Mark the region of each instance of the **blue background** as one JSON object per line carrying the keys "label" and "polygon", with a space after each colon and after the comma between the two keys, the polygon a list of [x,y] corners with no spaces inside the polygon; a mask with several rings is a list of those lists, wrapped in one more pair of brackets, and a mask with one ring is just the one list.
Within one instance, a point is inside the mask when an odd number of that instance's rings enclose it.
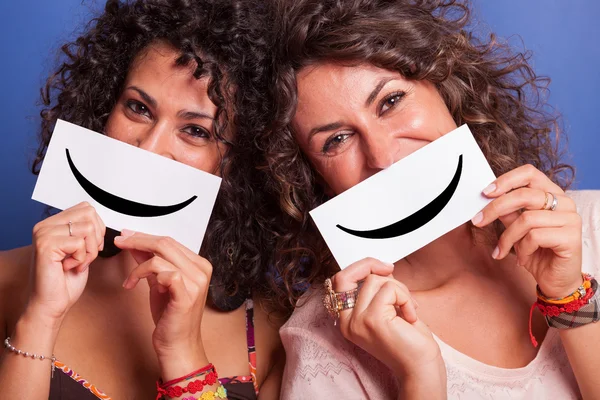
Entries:
{"label": "blue background", "polygon": [[[102,9],[103,1],[83,2],[79,0],[32,0],[27,2],[5,1],[0,2],[0,50],[2,57],[0,64],[0,79],[2,88],[0,114],[0,191],[0,250],[30,244],[32,227],[42,216],[44,207],[30,199],[36,179],[28,170],[34,154],[39,123],[39,90],[56,61],[57,51],[61,43],[73,38],[92,13]],[[474,0],[473,6],[481,31],[495,32],[502,37],[521,36],[526,49],[534,51],[533,65],[537,73],[552,77],[550,104],[563,114],[564,125],[569,135],[570,162],[577,167],[575,189],[600,189],[600,136],[598,132],[600,81],[600,24],[595,20],[600,13],[600,2],[593,0],[581,0],[570,2],[559,0],[512,0],[496,1]],[[510,41],[520,46],[519,38]]]}

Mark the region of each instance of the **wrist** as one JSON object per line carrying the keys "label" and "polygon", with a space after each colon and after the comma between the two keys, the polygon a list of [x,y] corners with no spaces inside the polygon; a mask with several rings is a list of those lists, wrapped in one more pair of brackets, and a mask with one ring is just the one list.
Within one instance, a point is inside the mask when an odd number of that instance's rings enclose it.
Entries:
{"label": "wrist", "polygon": [[555,299],[561,299],[569,296],[576,292],[583,282],[583,278],[580,272],[576,277],[564,283],[556,284],[552,285],[538,284],[539,289],[544,296],[548,298]]}
{"label": "wrist", "polygon": [[394,372],[400,384],[403,399],[419,399],[423,398],[434,399],[445,399],[447,396],[447,382],[446,369],[443,359],[440,354],[437,358],[425,364],[413,365],[410,369],[404,368],[399,368]]}
{"label": "wrist", "polygon": [[199,369],[210,364],[204,352],[199,353],[190,351],[188,351],[175,354],[164,354],[158,357],[162,380],[165,382],[187,375],[191,372]]}
{"label": "wrist", "polygon": [[34,354],[43,355],[48,358],[52,356],[62,321],[48,320],[40,317],[35,313],[29,313],[27,310],[19,319],[11,336],[11,344],[22,351]]}
{"label": "wrist", "polygon": [[23,333],[28,333],[30,332],[37,335],[52,336],[56,337],[62,325],[64,318],[50,315],[37,307],[33,306],[28,306],[18,320],[16,325],[16,329]]}

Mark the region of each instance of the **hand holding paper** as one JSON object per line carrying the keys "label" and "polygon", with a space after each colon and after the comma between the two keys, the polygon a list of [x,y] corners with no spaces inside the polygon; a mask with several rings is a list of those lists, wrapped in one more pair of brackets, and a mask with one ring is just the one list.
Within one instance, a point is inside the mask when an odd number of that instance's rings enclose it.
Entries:
{"label": "hand holding paper", "polygon": [[65,209],[83,201],[92,204],[106,225],[117,230],[126,228],[155,235],[172,237],[195,252],[199,251],[202,241],[220,185],[221,178],[64,121],[58,120],[32,198],[59,209]]}
{"label": "hand holding paper", "polygon": [[329,201],[312,211],[311,215],[341,268],[366,257],[372,257],[385,262],[395,262],[422,247],[470,219],[491,201],[482,195],[482,190],[496,178],[467,126],[463,125]]}

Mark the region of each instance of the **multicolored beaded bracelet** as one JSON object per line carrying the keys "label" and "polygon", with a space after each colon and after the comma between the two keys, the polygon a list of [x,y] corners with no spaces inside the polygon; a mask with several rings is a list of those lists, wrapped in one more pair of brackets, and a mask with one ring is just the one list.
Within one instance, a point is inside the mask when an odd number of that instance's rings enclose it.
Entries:
{"label": "multicolored beaded bracelet", "polygon": [[203,393],[198,399],[193,396],[186,397],[181,400],[212,400],[220,398],[223,399],[227,398],[227,391],[222,385],[218,387],[216,391],[210,391]]}
{"label": "multicolored beaded bracelet", "polygon": [[[202,392],[206,386],[211,386],[219,383],[217,371],[212,364],[208,364],[208,365],[185,376],[162,383],[160,380],[156,382],[157,388],[157,395],[156,400],[160,400],[164,396],[171,398],[179,397],[187,393],[194,394],[198,392]],[[218,398],[226,398],[226,392],[224,387],[220,386],[218,387],[216,392],[210,391],[204,393],[199,399],[204,400]],[[201,376],[202,375],[206,375],[204,380],[198,379],[187,383],[187,385],[183,387],[174,385],[175,384]]]}

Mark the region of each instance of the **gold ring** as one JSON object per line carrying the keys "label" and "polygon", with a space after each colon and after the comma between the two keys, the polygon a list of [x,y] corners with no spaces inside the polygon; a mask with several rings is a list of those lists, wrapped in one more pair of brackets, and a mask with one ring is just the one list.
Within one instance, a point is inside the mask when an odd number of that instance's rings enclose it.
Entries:
{"label": "gold ring", "polygon": [[327,278],[324,284],[326,292],[323,298],[323,304],[329,314],[330,315],[335,318],[339,318],[339,312],[343,310],[355,308],[354,307],[358,298],[359,288],[356,288],[348,291],[340,292],[335,292],[333,291],[331,279]]}
{"label": "gold ring", "polygon": [[550,193],[549,192],[545,192],[545,199],[544,204],[541,208],[541,210],[548,210],[550,206],[550,196],[549,198]]}
{"label": "gold ring", "polygon": [[69,236],[72,236],[72,221],[70,221],[68,222]]}
{"label": "gold ring", "polygon": [[545,200],[544,205],[541,210],[544,210],[555,211],[557,207],[558,203],[557,197],[552,193],[550,192],[545,192]]}

